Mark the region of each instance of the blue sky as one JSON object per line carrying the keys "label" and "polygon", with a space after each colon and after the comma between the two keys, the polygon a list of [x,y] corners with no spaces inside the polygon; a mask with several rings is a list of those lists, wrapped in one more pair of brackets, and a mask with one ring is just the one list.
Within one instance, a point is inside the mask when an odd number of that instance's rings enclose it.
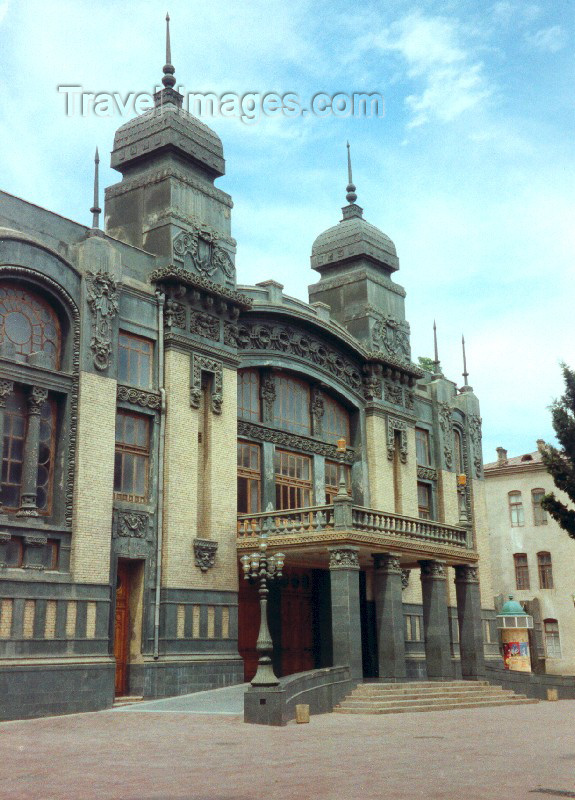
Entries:
{"label": "blue sky", "polygon": [[[534,450],[536,438],[552,439],[548,404],[561,393],[560,360],[575,366],[573,308],[575,235],[574,66],[575,4],[570,0],[544,2],[375,2],[247,0],[241,3],[170,0],[173,57],[178,81],[187,91],[296,92],[304,101],[317,92],[382,92],[386,110],[382,118],[307,117],[262,119],[249,126],[237,119],[205,119],[223,138],[228,173],[217,184],[234,196],[233,232],[238,242],[237,268],[241,284],[272,278],[284,283],[286,293],[307,299],[307,285],[317,280],[308,263],[314,237],[339,220],[346,182],[345,141],[351,140],[358,199],[368,220],[381,228],[396,242],[401,268],[395,279],[406,288],[414,358],[432,353],[432,320],[437,320],[441,362],[448,377],[461,381],[460,337],[465,332],[470,379],[482,403],[485,459],[494,461],[496,445],[504,445],[512,455]],[[0,0],[0,188],[89,225],[94,146],[100,146],[103,187],[120,179],[108,166],[114,131],[125,117],[66,116],[58,84],[78,84],[92,91],[148,91],[160,80],[163,63],[165,2],[117,2]]]}

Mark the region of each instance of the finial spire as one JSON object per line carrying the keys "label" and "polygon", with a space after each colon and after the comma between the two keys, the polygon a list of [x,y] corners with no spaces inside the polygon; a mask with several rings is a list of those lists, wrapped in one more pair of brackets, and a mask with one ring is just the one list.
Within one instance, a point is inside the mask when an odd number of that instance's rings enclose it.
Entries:
{"label": "finial spire", "polygon": [[175,70],[171,62],[171,54],[170,31],[169,25],[170,21],[169,13],[166,14],[166,62],[163,68],[164,76],[161,80],[165,88],[173,88],[176,82],[176,80],[174,76]]}
{"label": "finial spire", "polygon": [[465,342],[464,335],[462,335],[462,342],[463,364],[464,370],[462,374],[464,378],[464,386],[468,386],[468,375],[466,361],[466,357]]}
{"label": "finial spire", "polygon": [[349,204],[355,203],[357,199],[356,187],[353,183],[350,150],[350,145],[348,140],[347,142],[347,150],[348,172],[348,184],[346,190],[346,198]]}
{"label": "finial spire", "polygon": [[434,342],[434,365],[436,373],[440,373],[440,363],[438,353],[437,329],[435,319],[433,324]]}
{"label": "finial spire", "polygon": [[99,206],[99,165],[100,161],[99,157],[98,148],[96,148],[94,162],[94,188],[93,207],[89,210],[93,215],[92,228],[99,228],[99,216],[101,212],[101,208]]}

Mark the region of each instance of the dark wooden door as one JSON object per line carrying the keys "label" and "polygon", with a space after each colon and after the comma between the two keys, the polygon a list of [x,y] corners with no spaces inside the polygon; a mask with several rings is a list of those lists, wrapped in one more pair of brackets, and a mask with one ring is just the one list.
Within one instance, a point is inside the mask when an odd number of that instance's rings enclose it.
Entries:
{"label": "dark wooden door", "polygon": [[128,566],[125,562],[120,561],[118,565],[117,578],[115,624],[114,647],[114,653],[116,661],[115,686],[115,695],[126,695],[128,687],[128,666],[129,644],[129,602],[130,574]]}
{"label": "dark wooden door", "polygon": [[314,669],[312,583],[311,572],[290,570],[287,574],[280,591],[281,603],[281,675],[287,675]]}

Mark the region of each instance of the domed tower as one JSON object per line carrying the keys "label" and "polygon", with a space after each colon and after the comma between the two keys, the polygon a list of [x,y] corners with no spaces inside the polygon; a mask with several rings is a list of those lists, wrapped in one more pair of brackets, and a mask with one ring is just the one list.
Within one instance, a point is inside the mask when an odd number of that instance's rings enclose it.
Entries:
{"label": "domed tower", "polygon": [[183,96],[174,88],[176,82],[171,57],[169,20],[166,16],[166,63],[163,69],[163,88],[154,94],[154,108],[122,125],[116,132],[110,165],[122,174],[122,181],[106,189],[106,233],[164,258],[165,263],[183,267],[200,276],[232,288],[235,284],[235,242],[231,237],[231,209],[233,204],[229,195],[214,186],[214,181],[226,172],[221,140],[215,132],[183,108]]}
{"label": "domed tower", "polygon": [[319,235],[312,245],[311,267],[321,275],[319,282],[308,287],[310,303],[321,302],[330,306],[332,318],[348,329],[350,333],[370,350],[381,351],[402,362],[410,361],[409,326],[405,319],[404,300],[406,291],[392,280],[392,276],[400,267],[394,243],[390,238],[363,218],[363,210],[357,203],[356,187],[353,183],[350,153],[348,142],[348,182],[346,198],[349,204],[342,208],[343,216],[339,223]]}

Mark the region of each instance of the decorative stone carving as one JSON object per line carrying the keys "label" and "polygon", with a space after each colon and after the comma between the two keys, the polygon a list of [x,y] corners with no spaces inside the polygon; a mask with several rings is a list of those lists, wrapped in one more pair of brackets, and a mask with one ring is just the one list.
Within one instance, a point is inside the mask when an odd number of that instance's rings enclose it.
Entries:
{"label": "decorative stone carving", "polygon": [[168,298],[166,301],[164,311],[164,322],[166,328],[170,329],[174,326],[183,329],[186,327],[186,311],[184,305],[172,299]]}
{"label": "decorative stone carving", "polygon": [[415,404],[415,396],[413,392],[406,390],[405,393],[405,405],[406,409],[411,411],[414,410]]}
{"label": "decorative stone carving", "polygon": [[39,415],[44,404],[48,397],[48,390],[42,387],[36,386],[32,386],[27,399],[28,403],[28,412],[32,415]]}
{"label": "decorative stone carving", "polygon": [[215,341],[219,341],[220,337],[220,322],[218,318],[206,313],[199,311],[192,311],[190,319],[190,332]]}
{"label": "decorative stone carving", "polygon": [[10,532],[6,530],[0,530],[0,568],[3,568],[7,566],[6,559],[6,546],[10,541],[12,537]]}
{"label": "decorative stone carving", "polygon": [[128,511],[121,511],[118,513],[117,532],[117,536],[142,539],[146,538],[149,528],[149,523],[150,519],[148,514],[144,512]]}
{"label": "decorative stone carving", "polygon": [[444,402],[439,405],[439,422],[443,437],[444,449],[443,448],[445,462],[447,469],[451,469],[453,462],[453,433],[452,410],[449,404]]}
{"label": "decorative stone carving", "polygon": [[402,406],[403,404],[403,392],[401,386],[389,381],[384,381],[385,391],[385,399],[390,403]]}
{"label": "decorative stone carving", "polygon": [[469,417],[469,426],[470,436],[473,447],[473,461],[475,474],[477,478],[481,478],[482,472],[482,420],[478,415],[470,414]]}
{"label": "decorative stone carving", "polygon": [[358,367],[354,363],[319,339],[309,333],[285,326],[256,322],[252,323],[242,322],[238,325],[237,338],[237,345],[240,350],[265,350],[291,354],[306,359],[330,373],[357,392],[362,388],[362,378]]}
{"label": "decorative stone carving", "polygon": [[239,326],[234,322],[224,322],[224,344],[230,347],[234,347],[234,348],[238,346],[239,332]]}
{"label": "decorative stone carving", "polygon": [[194,274],[188,270],[174,265],[157,269],[150,274],[150,281],[160,288],[167,287],[175,283],[195,289],[201,292],[205,292],[219,298],[229,301],[243,310],[251,309],[253,302],[251,298],[230,288],[214,282],[203,276]]}
{"label": "decorative stone carving", "polygon": [[6,401],[13,391],[14,387],[13,381],[1,379],[0,382],[0,408],[4,408],[6,404]]}
{"label": "decorative stone carving", "polygon": [[340,569],[354,569],[359,570],[359,561],[357,548],[335,548],[329,550],[329,567],[331,570]]}
{"label": "decorative stone carving", "polygon": [[417,465],[417,475],[418,479],[427,480],[437,480],[437,473],[435,469],[431,467],[426,467]]}
{"label": "decorative stone carving", "polygon": [[445,565],[441,562],[429,560],[427,561],[420,561],[421,573],[422,577],[437,579],[445,579],[446,575],[445,569]]}
{"label": "decorative stone carving", "polygon": [[295,449],[322,455],[332,460],[342,460],[346,463],[353,463],[355,459],[354,451],[348,449],[345,454],[338,453],[337,448],[333,445],[317,441],[286,432],[272,429],[238,419],[238,435],[242,437],[271,442],[287,449]]}
{"label": "decorative stone carving", "polygon": [[386,316],[376,321],[372,329],[372,334],[373,348],[377,351],[382,350],[392,357],[396,358],[401,362],[409,363],[411,355],[409,338],[410,332],[410,328],[408,323],[397,319],[392,316]]}
{"label": "decorative stone carving", "polygon": [[321,435],[322,429],[322,420],[325,413],[325,406],[323,396],[321,392],[317,386],[314,385],[311,398],[311,412],[313,423],[313,429],[314,435],[318,436]]}
{"label": "decorative stone carving", "polygon": [[262,379],[260,389],[263,417],[264,420],[271,423],[273,416],[273,408],[276,397],[276,388],[274,376],[270,374],[265,374]]}
{"label": "decorative stone carving", "polygon": [[395,431],[400,431],[400,459],[401,463],[406,463],[408,454],[407,439],[407,423],[403,420],[388,416],[387,419],[387,454],[389,460],[393,460],[395,449]]}
{"label": "decorative stone carving", "polygon": [[186,255],[189,255],[193,268],[202,276],[209,278],[220,271],[230,281],[235,280],[235,268],[231,256],[220,244],[220,236],[216,231],[201,223],[194,223],[191,232],[182,232],[176,235],[173,241],[174,260],[184,262]]}
{"label": "decorative stone carving", "polygon": [[138,389],[122,385],[117,385],[117,400],[130,403],[145,408],[149,408],[155,410],[159,410],[161,405],[161,398],[159,394]]}
{"label": "decorative stone carving", "polygon": [[218,544],[216,541],[196,538],[193,543],[195,561],[195,565],[200,568],[203,573],[214,566],[216,553],[218,548]]}
{"label": "decorative stone carving", "polygon": [[192,356],[191,373],[192,377],[190,395],[190,405],[194,408],[199,408],[201,399],[202,385],[202,372],[207,372],[213,374],[213,381],[211,399],[211,404],[212,412],[217,415],[221,414],[223,398],[223,367],[220,361],[194,353]]}
{"label": "decorative stone carving", "polygon": [[112,322],[118,312],[118,295],[116,282],[110,274],[100,271],[96,274],[87,272],[87,284],[88,288],[87,301],[93,317],[91,342],[90,347],[94,354],[94,366],[101,371],[109,367],[111,354],[112,328]]}
{"label": "decorative stone carving", "polygon": [[400,564],[400,559],[397,555],[385,553],[383,554],[374,554],[374,564],[376,569],[395,574],[401,574],[402,570]]}
{"label": "decorative stone carving", "polygon": [[408,587],[409,583],[410,576],[411,570],[409,569],[402,569],[401,572],[402,591],[406,589]]}
{"label": "decorative stone carving", "polygon": [[466,564],[464,565],[457,565],[455,568],[456,577],[455,578],[456,582],[479,583],[478,566]]}

